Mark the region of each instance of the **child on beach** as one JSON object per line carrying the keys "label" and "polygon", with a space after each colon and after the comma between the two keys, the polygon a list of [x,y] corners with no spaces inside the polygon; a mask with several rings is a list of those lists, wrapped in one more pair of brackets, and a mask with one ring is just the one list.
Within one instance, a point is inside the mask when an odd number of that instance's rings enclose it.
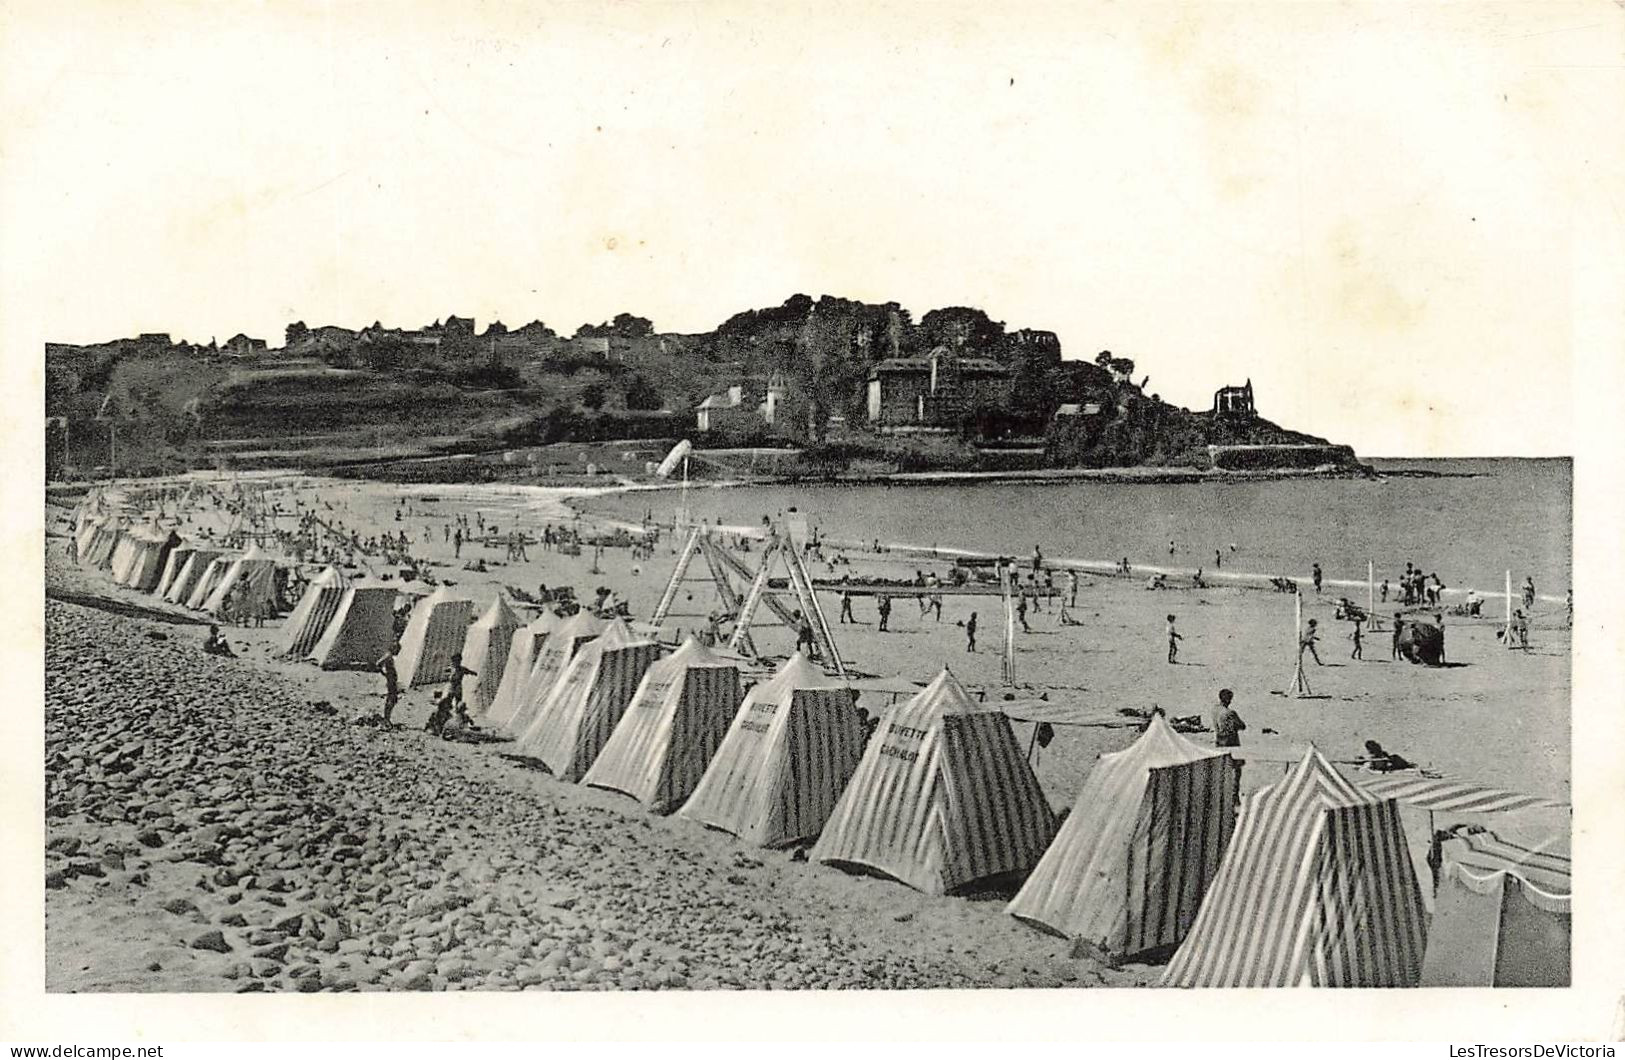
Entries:
{"label": "child on beach", "polygon": [[1299,662],[1301,667],[1301,656],[1306,650],[1313,658],[1317,665],[1324,665],[1318,656],[1317,644],[1318,630],[1318,623],[1316,619],[1309,619],[1305,630],[1300,638],[1300,647]]}
{"label": "child on beach", "polygon": [[882,594],[877,600],[877,607],[879,619],[877,631],[884,632],[888,631],[888,623],[892,608],[891,597]]}
{"label": "child on beach", "polygon": [[1241,747],[1240,731],[1245,730],[1246,725],[1239,715],[1232,707],[1233,691],[1225,687],[1218,694],[1220,704],[1214,715],[1215,746],[1220,747]]}
{"label": "child on beach", "polygon": [[976,650],[977,613],[972,612],[967,620],[962,624],[967,636],[967,646],[966,651],[973,654]]}
{"label": "child on beach", "polygon": [[1350,658],[1356,660],[1362,660],[1362,623],[1361,619],[1354,619],[1350,639],[1354,642]]}
{"label": "child on beach", "polygon": [[477,676],[476,672],[462,666],[462,654],[454,654],[447,668],[447,678],[444,697],[449,706],[448,710],[454,708],[462,725],[472,725],[463,696],[463,677],[468,676]]}
{"label": "child on beach", "polygon": [[1024,592],[1018,599],[1016,611],[1018,620],[1024,633],[1031,633],[1027,620],[1028,604],[1026,595]]}
{"label": "child on beach", "polygon": [[383,676],[385,683],[382,723],[386,728],[392,725],[392,713],[399,700],[399,689],[398,676],[394,660],[394,652],[398,650],[397,646],[374,662],[374,669]]}
{"label": "child on beach", "polygon": [[1178,642],[1183,639],[1176,629],[1175,625],[1176,619],[1175,615],[1169,613],[1166,617],[1166,629],[1168,649],[1167,660],[1169,664],[1177,664]]}

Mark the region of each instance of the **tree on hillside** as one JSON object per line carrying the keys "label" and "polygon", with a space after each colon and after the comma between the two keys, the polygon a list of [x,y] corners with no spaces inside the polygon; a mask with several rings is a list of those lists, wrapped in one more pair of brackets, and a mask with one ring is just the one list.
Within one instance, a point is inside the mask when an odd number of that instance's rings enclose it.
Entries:
{"label": "tree on hillside", "polygon": [[582,406],[588,410],[597,411],[603,406],[607,397],[607,390],[601,382],[593,382],[585,386],[581,392],[579,400]]}
{"label": "tree on hillside", "polygon": [[310,333],[309,329],[303,321],[297,321],[287,325],[285,331],[284,346],[290,348],[308,340]]}
{"label": "tree on hillside", "polygon": [[991,320],[983,310],[969,307],[945,307],[927,312],[920,320],[919,335],[921,349],[928,350],[940,345],[972,355],[992,356],[1004,349],[1005,327],[1003,323]]}
{"label": "tree on hillside", "polygon": [[624,393],[624,400],[627,409],[649,411],[662,409],[664,403],[661,394],[642,374],[638,373],[633,375],[628,381]]}

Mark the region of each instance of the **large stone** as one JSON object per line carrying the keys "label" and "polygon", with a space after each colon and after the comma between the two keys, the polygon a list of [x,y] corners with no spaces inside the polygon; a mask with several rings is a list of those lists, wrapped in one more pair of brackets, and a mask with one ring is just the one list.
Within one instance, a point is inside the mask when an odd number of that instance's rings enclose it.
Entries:
{"label": "large stone", "polygon": [[194,937],[190,943],[191,948],[201,950],[208,950],[221,953],[231,952],[232,948],[219,930],[208,930]]}

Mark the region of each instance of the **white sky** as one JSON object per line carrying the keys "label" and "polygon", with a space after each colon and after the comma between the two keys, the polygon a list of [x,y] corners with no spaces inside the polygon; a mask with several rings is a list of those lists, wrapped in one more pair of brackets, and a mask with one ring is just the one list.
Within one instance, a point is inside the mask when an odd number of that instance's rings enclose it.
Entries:
{"label": "white sky", "polygon": [[738,309],[777,304],[795,291],[901,302],[917,314],[945,304],[976,304],[1009,325],[1056,329],[1071,357],[1107,349],[1135,359],[1165,399],[1205,409],[1216,386],[1252,377],[1264,415],[1379,455],[1570,454],[1576,240],[1618,221],[1621,10],[1617,5],[1035,5],[994,13],[986,3],[900,6],[592,5],[76,5],[21,5],[5,39],[6,223],[45,338],[89,342],[152,329],[203,342],[241,330],[279,342],[286,322],[419,325],[452,312],[515,325],[539,317],[561,331],[631,310],[666,330],[707,330]]}

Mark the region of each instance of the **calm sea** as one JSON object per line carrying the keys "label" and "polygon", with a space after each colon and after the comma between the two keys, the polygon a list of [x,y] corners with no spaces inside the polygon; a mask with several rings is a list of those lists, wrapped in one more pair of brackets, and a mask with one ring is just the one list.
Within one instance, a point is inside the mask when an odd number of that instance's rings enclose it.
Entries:
{"label": "calm sea", "polygon": [[[1131,563],[1213,570],[1215,549],[1222,553],[1224,568],[1266,574],[1304,575],[1319,561],[1328,580],[1365,581],[1367,559],[1375,561],[1379,580],[1413,561],[1452,587],[1498,592],[1509,567],[1516,583],[1532,575],[1542,596],[1561,597],[1571,583],[1572,469],[1568,459],[1493,459],[1372,461],[1386,476],[1377,480],[1321,479],[1185,484],[1086,483],[700,488],[688,490],[691,516],[736,525],[760,524],[762,516],[797,507],[826,537],[1003,552],[1024,558],[1037,546],[1049,557],[1100,560],[1130,559]],[[592,510],[636,520],[651,507],[659,520],[668,522],[678,503],[677,491],[620,495],[596,502]],[[1405,470],[1433,472],[1439,477],[1405,476]]]}

